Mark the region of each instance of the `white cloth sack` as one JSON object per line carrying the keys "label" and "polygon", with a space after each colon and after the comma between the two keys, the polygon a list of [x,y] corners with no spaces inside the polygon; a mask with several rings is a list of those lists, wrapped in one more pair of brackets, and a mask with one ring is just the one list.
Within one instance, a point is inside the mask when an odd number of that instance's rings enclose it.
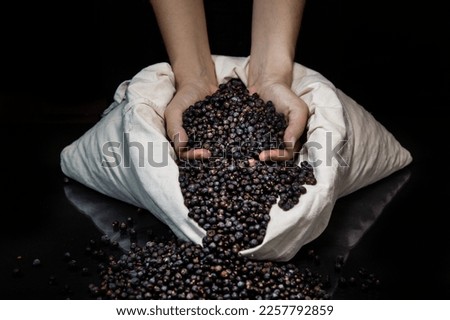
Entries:
{"label": "white cloth sack", "polygon": [[[123,82],[118,88],[114,96],[114,101],[104,113],[102,119],[78,139],[63,149],[61,156],[61,168],[65,175],[103,194],[146,209],[171,228],[178,237],[201,244],[205,231],[189,218],[178,181],[178,168],[175,162],[175,154],[166,136],[164,125],[164,109],[175,94],[174,76],[169,63],[159,63],[145,68],[128,81]],[[307,128],[307,141],[301,150],[299,161],[307,160],[315,164],[316,186],[307,186],[307,192],[293,209],[285,212],[276,205],[271,208],[271,217],[263,243],[256,247],[244,250],[242,254],[253,258],[286,261],[292,258],[302,246],[318,237],[327,226],[335,201],[339,198],[377,181],[408,165],[412,160],[410,153],[365,109],[337,88],[319,73],[299,64],[295,64],[292,90],[307,103],[310,113]],[[213,56],[219,84],[237,77],[247,84],[248,57]]]}

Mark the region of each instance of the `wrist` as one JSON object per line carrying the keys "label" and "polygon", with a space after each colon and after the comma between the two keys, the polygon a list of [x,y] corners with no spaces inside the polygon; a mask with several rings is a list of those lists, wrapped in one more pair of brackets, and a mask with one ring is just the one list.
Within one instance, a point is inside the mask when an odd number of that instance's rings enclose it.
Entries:
{"label": "wrist", "polygon": [[259,87],[269,83],[280,83],[289,86],[291,85],[293,76],[293,68],[294,64],[293,59],[289,56],[283,56],[279,54],[274,56],[266,55],[262,56],[258,55],[254,56],[250,56],[248,75],[248,81],[249,87]]}
{"label": "wrist", "polygon": [[176,86],[178,88],[182,87],[186,85],[197,84],[205,86],[217,86],[217,81],[214,64],[210,55],[209,58],[202,59],[198,59],[198,61],[188,60],[189,61],[183,60],[177,61],[176,59],[172,64],[172,69],[174,73]]}

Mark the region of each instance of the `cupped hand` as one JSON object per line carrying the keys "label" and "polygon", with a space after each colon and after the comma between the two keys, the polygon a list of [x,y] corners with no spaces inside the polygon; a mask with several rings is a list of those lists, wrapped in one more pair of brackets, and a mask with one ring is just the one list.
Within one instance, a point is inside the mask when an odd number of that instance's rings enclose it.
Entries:
{"label": "cupped hand", "polygon": [[300,148],[300,139],[305,129],[309,115],[309,111],[305,102],[292,91],[289,85],[280,81],[269,81],[264,81],[259,84],[252,85],[249,89],[250,94],[257,93],[265,101],[272,101],[277,111],[285,115],[285,118],[287,122],[287,127],[285,130],[283,141],[284,140],[285,149],[275,149],[262,151],[259,156],[260,161],[283,161],[292,159],[294,155]]}
{"label": "cupped hand", "polygon": [[204,99],[206,96],[211,94],[217,90],[217,84],[212,84],[192,81],[179,86],[175,94],[165,111],[166,130],[169,138],[172,142],[176,153],[182,159],[199,159],[211,157],[210,151],[206,149],[190,149],[187,147],[188,137],[183,127],[183,112],[190,106],[196,102]]}

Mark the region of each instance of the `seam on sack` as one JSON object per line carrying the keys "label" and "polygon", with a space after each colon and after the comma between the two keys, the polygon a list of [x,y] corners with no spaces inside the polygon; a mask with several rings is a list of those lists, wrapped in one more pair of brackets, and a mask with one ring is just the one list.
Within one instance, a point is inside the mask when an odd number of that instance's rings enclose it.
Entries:
{"label": "seam on sack", "polygon": [[134,99],[133,101],[129,101],[124,107],[123,111],[122,112],[123,119],[127,121],[124,122],[124,127],[125,131],[131,131],[133,128],[130,112],[136,107],[139,105],[145,105],[151,108],[154,110],[156,115],[164,121],[165,121],[164,117],[162,116],[158,113],[156,105],[151,101],[145,98],[140,98],[142,99]]}
{"label": "seam on sack", "polygon": [[158,117],[164,120],[164,116],[161,115],[158,111],[158,109],[162,109],[159,107],[152,101],[147,98],[143,97],[140,98],[136,99],[136,98],[131,101],[129,101],[123,111],[123,115],[128,112],[132,109],[137,105],[139,105],[143,104],[153,109]]}

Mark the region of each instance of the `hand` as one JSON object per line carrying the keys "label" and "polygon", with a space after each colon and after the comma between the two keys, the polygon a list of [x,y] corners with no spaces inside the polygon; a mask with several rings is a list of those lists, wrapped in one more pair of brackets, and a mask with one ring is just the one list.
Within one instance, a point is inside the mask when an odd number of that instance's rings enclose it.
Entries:
{"label": "hand", "polygon": [[204,149],[197,149],[187,150],[188,136],[183,128],[182,119],[183,112],[191,105],[217,90],[217,83],[214,66],[209,45],[203,1],[199,0],[182,1],[174,0],[150,0],[161,31],[175,78],[177,92],[167,107],[165,112],[166,128],[169,139],[173,141],[175,151],[180,158],[202,158],[210,156],[210,152]]}
{"label": "hand", "polygon": [[260,153],[259,158],[262,161],[272,160],[273,161],[283,161],[291,159],[294,157],[294,153],[300,149],[300,138],[304,132],[309,114],[309,110],[305,102],[295,94],[287,84],[281,81],[275,81],[267,80],[249,87],[250,94],[257,92],[264,101],[272,101],[277,111],[284,114],[288,125],[285,131],[284,138],[285,149],[280,149],[266,150]]}
{"label": "hand", "polygon": [[205,149],[188,149],[187,147],[188,137],[183,127],[182,116],[184,111],[190,106],[196,102],[203,99],[217,90],[217,84],[212,84],[202,83],[197,80],[197,82],[192,81],[179,86],[176,93],[171,101],[168,105],[165,111],[165,117],[167,134],[169,138],[173,143],[175,151],[180,158],[185,159],[199,159],[211,157],[210,151]]}
{"label": "hand", "polygon": [[305,0],[297,0],[274,1],[270,0],[254,0],[253,5],[252,32],[252,40],[248,76],[249,89],[250,93],[257,92],[263,100],[273,102],[276,110],[284,114],[288,124],[284,136],[285,149],[264,151],[258,156],[262,160],[269,160],[280,161],[292,159],[295,153],[300,147],[299,140],[306,126],[309,111],[304,101],[297,97],[291,89],[295,52]]}

